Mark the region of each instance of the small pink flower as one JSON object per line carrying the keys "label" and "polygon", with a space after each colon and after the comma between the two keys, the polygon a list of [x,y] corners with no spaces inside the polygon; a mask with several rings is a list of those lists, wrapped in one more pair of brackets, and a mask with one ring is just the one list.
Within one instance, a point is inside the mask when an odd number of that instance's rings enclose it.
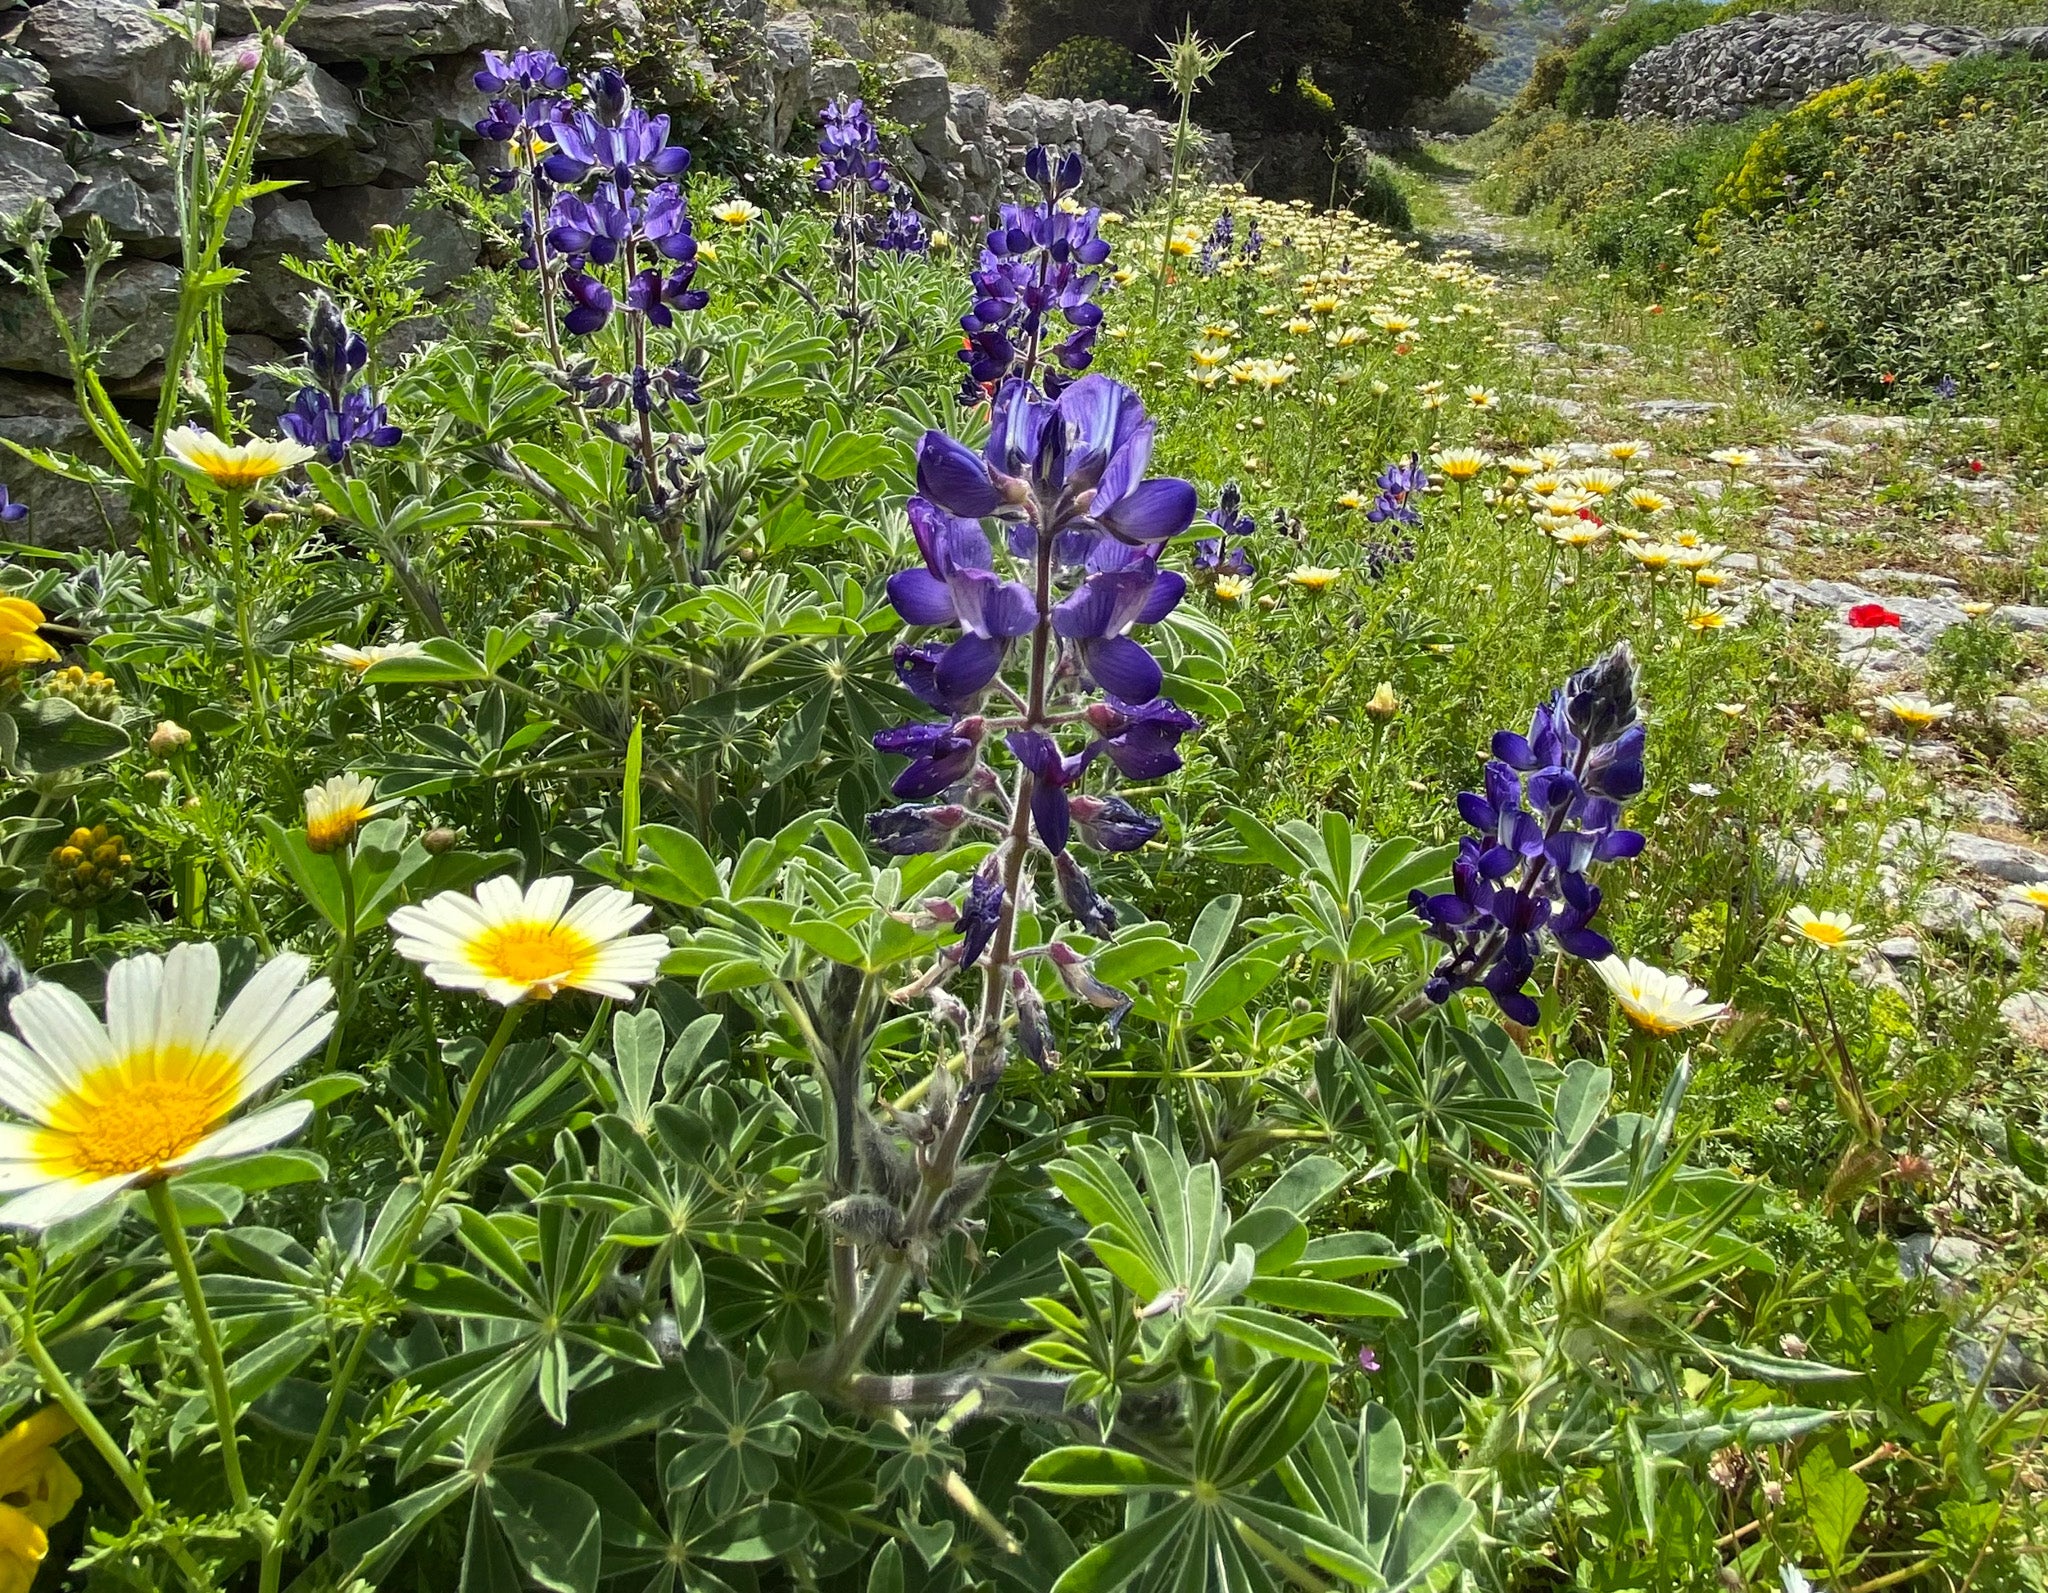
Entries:
{"label": "small pink flower", "polygon": [[1382,1369],[1371,1345],[1361,1345],[1357,1358],[1361,1370],[1367,1374],[1376,1373]]}

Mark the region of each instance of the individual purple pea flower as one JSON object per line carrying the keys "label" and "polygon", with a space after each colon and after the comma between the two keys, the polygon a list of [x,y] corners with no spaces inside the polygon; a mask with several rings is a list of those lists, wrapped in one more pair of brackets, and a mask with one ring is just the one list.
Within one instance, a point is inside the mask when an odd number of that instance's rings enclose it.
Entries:
{"label": "individual purple pea flower", "polygon": [[27,505],[11,500],[8,488],[4,484],[0,484],[0,522],[13,523],[22,520],[28,513]]}
{"label": "individual purple pea flower", "polygon": [[556,253],[601,265],[610,265],[633,235],[637,216],[630,196],[610,184],[602,184],[588,200],[572,192],[556,195],[549,217],[548,244]]}
{"label": "individual purple pea flower", "polygon": [[1175,772],[1183,765],[1176,746],[1184,735],[1199,728],[1198,718],[1162,696],[1136,704],[1113,697],[1089,707],[1086,718],[1100,738],[1100,749],[1124,776],[1133,780],[1150,781]]}
{"label": "individual purple pea flower", "polygon": [[872,742],[879,751],[912,759],[892,784],[893,794],[909,799],[930,798],[967,778],[977,764],[984,723],[976,716],[955,721],[912,723],[876,733]]}
{"label": "individual purple pea flower", "polygon": [[968,817],[966,808],[957,804],[933,806],[912,802],[879,811],[868,816],[870,837],[879,849],[891,855],[906,856],[939,851],[950,845],[955,834]]}
{"label": "individual purple pea flower", "polygon": [[552,182],[574,185],[599,172],[623,190],[641,177],[670,178],[680,177],[691,165],[689,149],[667,144],[670,121],[668,115],[652,115],[633,105],[622,75],[607,67],[585,80],[593,110],[566,104],[555,107],[550,129],[554,148],[541,165]]}
{"label": "individual purple pea flower", "polygon": [[1046,952],[1064,986],[1071,995],[1108,1014],[1106,1026],[1113,1035],[1133,1004],[1131,996],[1108,985],[1097,977],[1092,962],[1063,941],[1055,939],[1047,945]]}
{"label": "individual purple pea flower", "polygon": [[1361,1371],[1367,1374],[1374,1374],[1382,1369],[1372,1344],[1360,1345],[1357,1355],[1357,1361]]}
{"label": "individual purple pea flower", "polygon": [[1119,921],[1115,909],[1098,894],[1088,873],[1069,851],[1061,851],[1055,855],[1055,882],[1060,901],[1071,917],[1091,934],[1106,940],[1114,933]]}
{"label": "individual purple pea flower", "polygon": [[663,256],[674,261],[694,263],[699,255],[686,198],[678,184],[664,183],[652,190],[640,215],[641,235]]}
{"label": "individual purple pea flower", "polygon": [[1056,854],[1063,852],[1071,835],[1072,816],[1068,791],[1085,775],[1091,756],[1086,752],[1065,756],[1053,738],[1037,731],[1011,732],[1004,743],[1013,757],[1032,772],[1032,815],[1035,832],[1048,850]]}
{"label": "individual purple pea flower", "polygon": [[1251,575],[1257,567],[1248,550],[1241,543],[1232,543],[1227,539],[1248,537],[1256,531],[1256,521],[1244,510],[1241,490],[1236,481],[1229,481],[1223,489],[1216,504],[1204,518],[1218,529],[1219,535],[1199,538],[1193,546],[1193,564],[1196,569],[1214,574]]}
{"label": "individual purple pea flower", "polygon": [[1118,853],[1139,850],[1163,828],[1161,820],[1140,810],[1123,797],[1113,794],[1103,798],[1081,793],[1068,799],[1070,815],[1084,842],[1097,850]]}
{"label": "individual purple pea flower", "polygon": [[1128,703],[1143,705],[1159,695],[1164,673],[1154,655],[1127,634],[1134,624],[1157,624],[1178,605],[1186,589],[1186,579],[1177,572],[1143,566],[1091,575],[1053,610],[1053,631],[1069,643],[1085,675],[1110,693]]}
{"label": "individual purple pea flower", "polygon": [[578,267],[564,272],[561,285],[572,306],[563,321],[564,328],[575,335],[585,335],[596,331],[604,325],[615,306],[615,300],[610,290],[601,282]]}
{"label": "individual purple pea flower", "polygon": [[886,582],[889,599],[907,624],[929,626],[957,626],[965,633],[935,660],[933,687],[948,702],[970,697],[993,681],[1013,640],[1032,631],[1039,617],[1033,592],[1020,582],[1003,580],[994,573],[993,552],[985,532],[970,520],[952,516],[925,499],[912,498],[907,511],[924,562],[922,568],[897,572]]}
{"label": "individual purple pea flower", "polygon": [[955,949],[958,966],[965,968],[978,962],[993,936],[1001,918],[1005,895],[1005,888],[996,855],[992,855],[976,871],[971,880],[958,923],[962,938]]}
{"label": "individual purple pea flower", "polygon": [[666,328],[673,325],[674,312],[696,310],[708,303],[708,293],[691,287],[694,276],[694,264],[666,273],[650,268],[639,271],[628,281],[626,300],[629,308],[645,316],[650,323]]}

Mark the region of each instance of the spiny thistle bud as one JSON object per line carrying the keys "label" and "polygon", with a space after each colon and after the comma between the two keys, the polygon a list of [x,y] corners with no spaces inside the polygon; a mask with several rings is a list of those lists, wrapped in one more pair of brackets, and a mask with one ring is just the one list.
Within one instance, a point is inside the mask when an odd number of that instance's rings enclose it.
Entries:
{"label": "spiny thistle bud", "polygon": [[193,740],[192,733],[175,721],[167,719],[159,723],[149,738],[147,746],[153,756],[163,759],[168,759],[190,747]]}
{"label": "spiny thistle bud", "polygon": [[98,671],[89,672],[78,666],[70,666],[47,674],[40,683],[41,694],[46,697],[57,697],[68,701],[89,717],[110,721],[120,706],[121,694],[118,685],[109,677]]}
{"label": "spiny thistle bud", "polygon": [[44,870],[43,886],[59,906],[75,910],[96,906],[115,897],[128,886],[135,864],[124,837],[101,823],[91,828],[78,827],[50,854]]}

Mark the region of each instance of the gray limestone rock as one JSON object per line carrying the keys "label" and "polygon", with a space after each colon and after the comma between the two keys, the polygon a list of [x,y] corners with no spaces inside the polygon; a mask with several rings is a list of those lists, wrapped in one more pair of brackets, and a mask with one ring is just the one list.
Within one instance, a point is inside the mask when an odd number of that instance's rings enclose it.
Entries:
{"label": "gray limestone rock", "polygon": [[[120,382],[138,375],[164,355],[169,342],[180,280],[176,268],[153,260],[118,261],[100,275],[94,301],[92,325],[94,339],[105,351],[98,367],[104,377]],[[27,288],[11,287],[0,291],[0,369],[64,377],[72,374],[65,351],[41,304]],[[75,321],[82,295],[83,274],[78,272],[56,286],[58,309]]]}
{"label": "gray limestone rock", "polygon": [[187,49],[162,10],[148,0],[47,0],[31,10],[20,31],[20,46],[46,68],[60,108],[94,126],[112,126],[136,121],[139,114],[168,115],[176,106],[176,79]]}
{"label": "gray limestone rock", "polygon": [[53,204],[64,199],[79,184],[80,176],[53,147],[0,128],[0,227],[12,227],[38,202]]}

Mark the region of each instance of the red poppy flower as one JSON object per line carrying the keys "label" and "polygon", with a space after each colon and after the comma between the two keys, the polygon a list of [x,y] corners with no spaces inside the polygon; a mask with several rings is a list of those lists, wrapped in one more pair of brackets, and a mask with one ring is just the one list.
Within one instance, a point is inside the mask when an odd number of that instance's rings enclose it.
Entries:
{"label": "red poppy flower", "polygon": [[1896,375],[1891,372],[1885,372],[1880,375],[1881,383],[1888,386],[1896,383]]}
{"label": "red poppy flower", "polygon": [[1866,603],[1853,606],[1847,612],[1847,623],[1854,628],[1871,629],[1898,627],[1902,624],[1902,616],[1889,610],[1879,603]]}
{"label": "red poppy flower", "polygon": [[1972,473],[1981,473],[1987,468],[1981,459],[1973,458],[1968,461],[1968,467]]}

